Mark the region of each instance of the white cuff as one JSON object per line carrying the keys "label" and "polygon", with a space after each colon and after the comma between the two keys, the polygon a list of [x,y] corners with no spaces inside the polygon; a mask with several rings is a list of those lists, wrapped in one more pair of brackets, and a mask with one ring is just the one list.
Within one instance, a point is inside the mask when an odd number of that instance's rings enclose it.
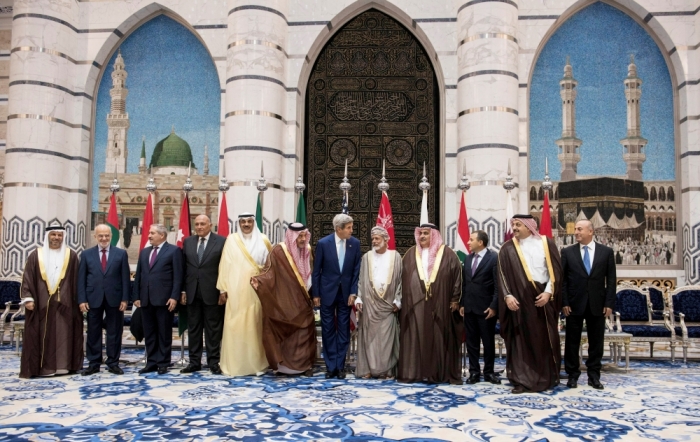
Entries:
{"label": "white cuff", "polygon": [[26,297],[21,300],[20,305],[23,305],[30,302],[35,302],[33,298],[31,297]]}
{"label": "white cuff", "polygon": [[401,309],[401,300],[397,299],[396,298],[393,302],[394,306],[395,304],[398,309]]}
{"label": "white cuff", "polygon": [[363,304],[363,303],[360,297],[357,297],[354,303],[357,307],[358,304]]}

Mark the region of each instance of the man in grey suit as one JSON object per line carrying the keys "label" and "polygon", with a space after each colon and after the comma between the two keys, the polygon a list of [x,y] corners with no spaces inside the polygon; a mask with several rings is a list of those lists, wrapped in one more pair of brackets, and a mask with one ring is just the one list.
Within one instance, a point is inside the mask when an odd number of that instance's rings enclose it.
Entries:
{"label": "man in grey suit", "polygon": [[196,217],[194,225],[196,235],[186,238],[183,245],[183,252],[185,265],[184,284],[180,303],[188,305],[188,342],[190,363],[179,372],[184,373],[191,373],[201,370],[201,360],[203,347],[202,338],[204,332],[207,354],[207,361],[210,371],[214,374],[222,374],[219,364],[223,325],[227,294],[216,289],[220,259],[225,242],[225,238],[216,234],[211,231],[212,224],[208,216],[202,214]]}

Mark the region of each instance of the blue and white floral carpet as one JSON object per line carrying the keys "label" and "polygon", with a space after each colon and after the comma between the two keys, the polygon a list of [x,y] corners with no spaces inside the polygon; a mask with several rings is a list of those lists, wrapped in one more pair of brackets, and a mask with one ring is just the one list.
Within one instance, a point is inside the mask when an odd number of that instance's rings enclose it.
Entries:
{"label": "blue and white floral carpet", "polygon": [[[603,373],[605,391],[598,391],[584,385],[573,391],[561,386],[547,393],[512,395],[507,382],[499,386],[483,383],[472,386],[403,385],[392,381],[360,380],[326,380],[320,371],[312,378],[292,378],[271,376],[230,378],[202,372],[182,376],[175,368],[168,374],[139,376],[135,364],[127,365],[125,376],[115,376],[104,371],[92,376],[65,376],[24,380],[18,379],[19,359],[6,345],[0,348],[0,440],[61,441],[129,441],[133,440],[202,441],[244,440],[285,441],[293,440],[404,441],[566,441],[642,440],[687,441],[700,440],[700,363],[633,362],[630,373]],[[132,351],[125,357],[137,361],[138,355]]]}

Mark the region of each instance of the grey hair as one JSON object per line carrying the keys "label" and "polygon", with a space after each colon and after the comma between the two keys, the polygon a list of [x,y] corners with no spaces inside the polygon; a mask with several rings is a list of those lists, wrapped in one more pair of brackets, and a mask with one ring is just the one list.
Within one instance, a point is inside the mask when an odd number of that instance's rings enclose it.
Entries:
{"label": "grey hair", "polygon": [[333,224],[334,230],[340,229],[344,229],[347,224],[353,223],[353,218],[346,214],[337,214],[333,219]]}
{"label": "grey hair", "polygon": [[155,227],[158,233],[164,236],[167,236],[167,228],[162,224],[152,224],[151,227]]}
{"label": "grey hair", "polygon": [[376,226],[371,229],[371,236],[373,236],[377,235],[382,237],[385,241],[389,241],[390,237],[388,231],[384,228],[380,226]]}

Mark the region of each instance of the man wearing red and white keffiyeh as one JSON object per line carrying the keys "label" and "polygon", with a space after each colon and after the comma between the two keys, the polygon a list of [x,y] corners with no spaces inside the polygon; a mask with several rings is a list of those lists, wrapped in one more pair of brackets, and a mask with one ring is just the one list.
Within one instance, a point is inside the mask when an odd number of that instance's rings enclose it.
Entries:
{"label": "man wearing red and white keffiyeh", "polygon": [[[287,249],[291,255],[303,280],[306,285],[307,291],[311,285],[311,267],[310,263],[311,253],[309,246],[311,238],[309,230],[306,227],[299,223],[293,223],[287,230],[285,236],[285,242]],[[298,244],[297,240],[301,234],[305,234],[305,238],[302,245]],[[297,229],[304,229],[302,230],[295,230]]]}

